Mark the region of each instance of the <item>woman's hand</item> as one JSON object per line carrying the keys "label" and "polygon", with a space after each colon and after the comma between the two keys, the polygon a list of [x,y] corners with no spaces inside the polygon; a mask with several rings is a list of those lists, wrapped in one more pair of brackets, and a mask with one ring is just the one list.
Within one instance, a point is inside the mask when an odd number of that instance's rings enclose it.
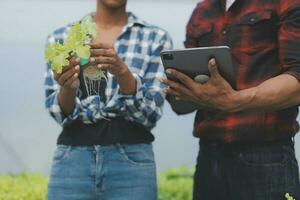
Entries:
{"label": "woman's hand", "polygon": [[57,74],[57,73],[53,71],[54,75],[54,78],[61,87],[62,89],[67,90],[75,90],[79,87],[80,83],[79,78],[80,68],[79,63],[79,59],[72,58],[71,60],[70,58],[70,65],[64,68],[66,69],[60,74]]}
{"label": "woman's hand", "polygon": [[79,59],[72,58],[71,60],[70,58],[70,66],[66,67],[62,74],[58,74],[54,72],[54,78],[58,83],[61,87],[59,92],[58,95],[58,102],[64,114],[67,116],[73,112],[75,105],[75,100],[77,89],[78,89],[80,85],[79,74],[80,72]]}
{"label": "woman's hand", "polygon": [[113,46],[109,44],[105,44],[100,43],[96,44],[91,44],[91,54],[90,63],[93,64],[97,64],[98,68],[102,70],[106,70],[112,74],[118,77],[128,72],[128,68],[127,66],[118,55]]}

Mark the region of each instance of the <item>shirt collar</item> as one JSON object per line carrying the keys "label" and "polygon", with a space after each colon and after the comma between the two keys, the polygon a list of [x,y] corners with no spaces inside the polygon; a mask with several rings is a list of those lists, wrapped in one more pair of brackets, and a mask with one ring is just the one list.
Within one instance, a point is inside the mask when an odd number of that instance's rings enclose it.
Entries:
{"label": "shirt collar", "polygon": [[148,26],[148,24],[144,21],[140,19],[135,15],[131,12],[129,12],[127,13],[128,17],[128,21],[126,27],[130,28],[136,25],[144,26]]}

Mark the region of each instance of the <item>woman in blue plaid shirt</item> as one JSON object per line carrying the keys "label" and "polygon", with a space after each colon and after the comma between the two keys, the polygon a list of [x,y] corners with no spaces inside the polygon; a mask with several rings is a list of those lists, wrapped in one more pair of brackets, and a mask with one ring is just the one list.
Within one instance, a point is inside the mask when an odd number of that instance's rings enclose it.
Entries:
{"label": "woman in blue plaid shirt", "polygon": [[[72,199],[85,200],[93,199],[110,200],[157,200],[156,171],[152,145],[154,138],[150,132],[162,115],[162,108],[165,97],[160,79],[164,77],[164,73],[160,58],[160,51],[172,48],[171,39],[166,31],[142,21],[133,14],[126,12],[126,0],[97,0],[97,11],[91,15],[97,26],[97,37],[91,45],[91,55],[90,63],[96,66],[105,72],[106,80],[103,79],[97,91],[87,91],[85,86],[82,68],[78,60],[71,59],[69,69],[61,74],[54,73],[48,63],[45,81],[46,101],[46,106],[52,116],[63,128],[57,142],[58,146],[54,155],[48,191],[48,200]],[[59,29],[49,36],[48,43],[58,42],[63,43],[68,34],[71,25]]]}

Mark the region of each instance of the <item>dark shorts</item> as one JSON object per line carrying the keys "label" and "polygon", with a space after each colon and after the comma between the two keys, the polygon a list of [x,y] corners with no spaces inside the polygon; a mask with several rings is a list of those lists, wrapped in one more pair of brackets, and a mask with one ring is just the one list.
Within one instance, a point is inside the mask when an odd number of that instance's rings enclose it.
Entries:
{"label": "dark shorts", "polygon": [[281,200],[285,200],[285,194],[288,193],[297,200],[300,199],[300,189],[298,164],[295,157],[294,142],[291,140],[282,142],[258,144],[222,145],[204,142],[200,142],[200,149],[197,162],[196,171],[194,179],[194,200]]}

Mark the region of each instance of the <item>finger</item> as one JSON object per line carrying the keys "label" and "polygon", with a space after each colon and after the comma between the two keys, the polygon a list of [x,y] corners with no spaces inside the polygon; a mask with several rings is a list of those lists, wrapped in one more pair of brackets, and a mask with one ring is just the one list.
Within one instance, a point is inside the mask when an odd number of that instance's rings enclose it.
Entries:
{"label": "finger", "polygon": [[97,67],[101,70],[110,70],[112,67],[112,65],[110,64],[98,64]]}
{"label": "finger", "polygon": [[219,78],[220,76],[220,74],[218,68],[217,63],[215,58],[213,58],[209,60],[208,65],[208,69],[212,78]]}
{"label": "finger", "polygon": [[80,64],[80,58],[78,58],[72,57],[70,60],[70,67],[75,67],[75,66]]}
{"label": "finger", "polygon": [[73,82],[70,87],[74,89],[79,88],[80,84],[80,80],[78,78],[74,81]]}
{"label": "finger", "polygon": [[111,57],[115,56],[115,54],[114,50],[110,49],[91,49],[91,57],[97,57],[102,56]]}
{"label": "finger", "polygon": [[62,73],[59,74],[54,71],[53,70],[53,75],[55,80],[58,81],[62,74],[74,67],[80,64],[80,59],[78,58],[72,57],[71,59],[70,57],[70,61],[69,59],[70,63],[69,66],[62,67],[64,68],[63,69]]}
{"label": "finger", "polygon": [[78,73],[79,75],[80,71],[79,69],[80,69],[79,65],[76,66],[71,68],[65,72],[61,74],[60,78],[58,79],[58,83],[62,86],[76,73]]}
{"label": "finger", "polygon": [[172,89],[178,93],[184,95],[182,94],[186,95],[190,95],[191,93],[191,91],[183,85],[179,83],[165,79],[160,80],[167,85]]}
{"label": "finger", "polygon": [[163,78],[161,80],[162,84],[163,83],[170,87],[174,87],[172,88],[176,87],[179,87],[180,84],[176,82]]}
{"label": "finger", "polygon": [[181,94],[177,92],[171,88],[167,88],[166,90],[165,88],[165,92],[167,95],[174,96],[176,100],[178,100],[191,101],[189,97],[185,95]]}
{"label": "finger", "polygon": [[72,56],[69,60],[69,65],[68,66],[64,66],[62,72],[63,73],[64,73],[70,69],[71,68],[75,67],[75,66],[80,64],[80,58],[77,58],[73,56],[73,58]]}
{"label": "finger", "polygon": [[172,96],[176,97],[175,98],[175,100],[182,101],[186,101],[193,102],[201,106],[205,106],[205,104],[204,104],[201,102],[200,102],[197,100],[196,99],[193,95],[180,94],[171,88],[167,88],[169,89],[166,89],[166,94]]}
{"label": "finger", "polygon": [[58,81],[60,77],[62,75],[57,73],[53,70],[52,69],[54,81],[55,79],[58,83]]}
{"label": "finger", "polygon": [[173,89],[171,88],[167,88],[163,90],[165,91],[164,92],[169,95],[177,97],[180,97],[182,95]]}
{"label": "finger", "polygon": [[184,74],[176,70],[172,69],[167,69],[167,74],[169,74],[178,79],[179,79],[181,83],[185,85],[187,88],[194,89],[194,85],[195,83],[191,78]]}
{"label": "finger", "polygon": [[78,73],[74,73],[76,74],[72,74],[74,75],[68,79],[64,84],[63,86],[72,87],[74,81],[75,82],[76,81],[79,75]]}
{"label": "finger", "polygon": [[69,79],[76,73],[80,74],[78,73],[80,73],[80,69],[79,65],[76,66],[71,68],[67,71],[62,74],[58,80],[58,82],[60,85],[64,85],[67,80],[68,82],[68,78]]}
{"label": "finger", "polygon": [[94,57],[90,58],[90,62],[93,64],[111,64],[115,63],[116,59],[115,61],[115,58],[111,57],[100,56],[98,57]]}
{"label": "finger", "polygon": [[93,43],[88,45],[92,46],[91,47],[91,49],[113,49],[113,45],[112,44],[104,43]]}

